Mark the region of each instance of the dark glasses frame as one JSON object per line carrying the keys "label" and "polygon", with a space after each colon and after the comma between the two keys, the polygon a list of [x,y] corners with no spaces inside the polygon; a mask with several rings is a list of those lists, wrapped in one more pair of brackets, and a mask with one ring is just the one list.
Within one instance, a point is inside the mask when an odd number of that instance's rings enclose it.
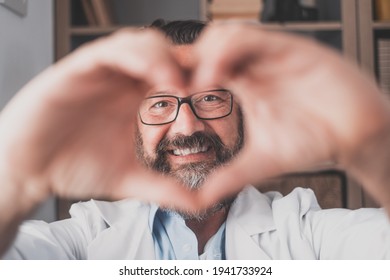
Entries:
{"label": "dark glasses frame", "polygon": [[[168,124],[173,122],[177,119],[181,105],[184,104],[188,104],[196,117],[201,120],[211,120],[220,119],[226,117],[232,113],[233,105],[233,96],[229,90],[223,89],[210,89],[212,90],[203,91],[194,93],[191,95],[187,97],[183,98],[172,95],[160,95],[152,96],[145,99],[151,99],[165,97],[174,98],[177,100],[178,104],[176,112],[176,114],[173,120],[167,122],[161,123],[150,123],[144,122],[141,116],[140,112],[138,112],[140,119],[142,124],[147,125],[163,125]],[[211,92],[217,92],[215,91],[221,92],[225,92],[229,94],[230,100],[230,108],[228,112],[228,113],[218,117],[210,118],[200,117],[196,112],[196,110],[192,103],[192,97],[197,94]]]}

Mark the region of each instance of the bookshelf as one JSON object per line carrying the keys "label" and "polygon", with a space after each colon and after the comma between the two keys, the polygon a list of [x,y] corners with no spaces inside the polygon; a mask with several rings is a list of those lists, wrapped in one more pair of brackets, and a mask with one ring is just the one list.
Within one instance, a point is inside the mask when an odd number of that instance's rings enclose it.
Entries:
{"label": "bookshelf", "polygon": [[[386,94],[390,94],[390,11],[390,1],[386,0],[358,0],[357,3],[358,28],[359,32],[358,46],[359,50],[359,62],[363,69],[377,79],[383,90]],[[377,205],[369,196],[363,194],[363,205],[369,207]],[[388,17],[383,19],[379,18],[379,14],[387,13]],[[378,10],[379,6],[387,9],[382,11]],[[380,46],[387,45],[386,50]],[[383,53],[387,51],[387,55]],[[382,48],[382,53],[379,52]]]}
{"label": "bookshelf", "polygon": [[[230,16],[221,15],[221,18],[231,17],[236,18],[245,15],[253,20],[260,20],[266,29],[293,32],[312,37],[338,50],[350,59],[356,62],[366,71],[378,79],[379,83],[390,84],[379,80],[380,77],[388,79],[390,74],[384,74],[379,72],[390,66],[383,63],[384,54],[378,52],[380,46],[386,45],[383,41],[390,40],[390,21],[380,20],[377,15],[378,0],[304,0],[309,6],[309,18],[299,18],[295,19],[285,15],[286,19],[267,19],[261,14],[254,19],[253,14],[240,11],[241,15],[235,15],[230,11]],[[184,19],[210,19],[215,11],[211,9],[212,1],[208,0],[134,0],[130,1],[122,0],[115,0],[107,2],[111,5],[111,23],[103,25],[90,24],[85,14],[82,1],[76,0],[56,0],[55,16],[56,28],[55,44],[57,60],[61,58],[82,44],[98,37],[107,35],[125,26],[140,26],[151,23],[152,19],[163,18],[167,20]],[[268,189],[277,189],[285,193],[289,191],[293,186],[314,186],[317,195],[326,198],[323,207],[347,207],[353,209],[364,207],[373,207],[377,205],[363,192],[361,186],[346,174],[331,168],[324,171],[313,171],[301,174],[295,174],[266,182],[263,188]],[[58,219],[67,218],[70,201],[58,200]],[[260,13],[265,12],[266,2],[262,2]],[[248,0],[248,5],[254,1]]]}
{"label": "bookshelf", "polygon": [[[92,25],[88,22],[83,3],[84,0],[55,0],[56,34],[56,54],[55,56],[57,60],[61,58],[83,43],[95,38],[109,34],[123,27],[130,26],[142,26],[151,23],[153,19],[162,18],[167,20],[186,19],[204,19],[206,4],[207,0],[166,0],[162,1],[158,0],[100,0],[108,4],[108,12],[112,18],[110,24],[100,25],[96,24]],[[155,9],[149,9],[152,5]],[[98,0],[88,0],[91,1],[100,1]]]}

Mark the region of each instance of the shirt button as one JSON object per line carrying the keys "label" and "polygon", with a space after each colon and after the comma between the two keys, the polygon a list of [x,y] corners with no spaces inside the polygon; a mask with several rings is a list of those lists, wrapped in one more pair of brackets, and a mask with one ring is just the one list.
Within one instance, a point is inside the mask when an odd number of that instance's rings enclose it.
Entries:
{"label": "shirt button", "polygon": [[192,248],[193,247],[189,244],[185,244],[185,246],[184,244],[182,248],[184,252],[190,252]]}

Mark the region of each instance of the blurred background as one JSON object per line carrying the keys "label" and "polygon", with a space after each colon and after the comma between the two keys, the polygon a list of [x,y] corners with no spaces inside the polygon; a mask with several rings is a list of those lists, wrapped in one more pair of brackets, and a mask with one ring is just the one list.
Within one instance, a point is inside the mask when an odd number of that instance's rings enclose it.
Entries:
{"label": "blurred background", "polygon": [[[24,0],[0,0],[0,110],[21,87],[45,68],[83,44],[98,37],[107,35],[124,26],[142,27],[149,24],[154,20],[159,18],[167,20],[194,19],[209,21],[232,19],[240,19],[259,22],[266,28],[277,31],[297,33],[314,38],[341,52],[344,56],[354,61],[365,71],[376,79],[383,90],[384,94],[390,94],[390,0],[184,0],[42,0],[38,1]],[[276,190],[286,194],[297,186],[313,188],[323,208],[342,207],[354,209],[362,207],[377,207],[375,203],[350,176],[329,166],[324,170],[309,170],[305,173],[288,175],[270,180],[259,186],[265,190]],[[52,197],[36,213],[33,218],[49,221],[66,218],[71,201],[62,200]]]}

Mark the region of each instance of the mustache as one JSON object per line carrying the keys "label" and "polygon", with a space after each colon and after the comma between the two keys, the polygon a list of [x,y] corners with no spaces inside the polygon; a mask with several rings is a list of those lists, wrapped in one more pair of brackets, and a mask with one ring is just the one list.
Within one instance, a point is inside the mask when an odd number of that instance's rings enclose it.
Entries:
{"label": "mustache", "polygon": [[218,135],[212,133],[200,132],[196,132],[189,136],[181,135],[177,135],[170,139],[166,138],[162,139],[156,148],[156,153],[161,155],[166,153],[174,148],[179,148],[183,149],[188,148],[198,148],[208,146],[212,148],[216,151],[226,148],[221,139]]}

